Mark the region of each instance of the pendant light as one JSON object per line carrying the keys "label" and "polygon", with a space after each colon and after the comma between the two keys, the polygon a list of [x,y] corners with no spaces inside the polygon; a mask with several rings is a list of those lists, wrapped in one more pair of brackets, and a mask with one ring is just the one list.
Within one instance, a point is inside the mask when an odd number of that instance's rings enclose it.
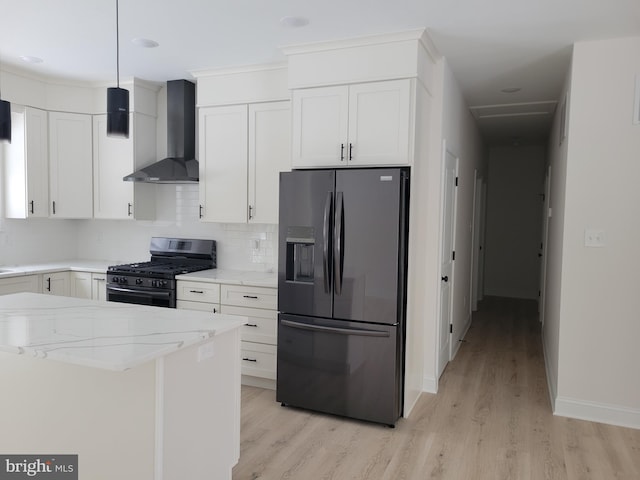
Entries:
{"label": "pendant light", "polygon": [[107,88],[107,135],[129,138],[129,91],[125,89],[120,88],[119,83],[119,21],[118,0],[116,0],[116,20],[117,80],[117,88]]}
{"label": "pendant light", "polygon": [[[0,141],[7,141],[11,144],[11,109],[10,102],[1,99],[1,90],[0,92]],[[1,78],[1,71],[0,76]]]}

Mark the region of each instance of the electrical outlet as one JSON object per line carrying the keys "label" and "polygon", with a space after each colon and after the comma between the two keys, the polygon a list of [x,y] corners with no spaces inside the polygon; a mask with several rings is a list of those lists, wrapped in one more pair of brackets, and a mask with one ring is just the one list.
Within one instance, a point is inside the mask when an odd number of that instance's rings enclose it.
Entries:
{"label": "electrical outlet", "polygon": [[585,229],[584,246],[587,247],[605,247],[605,230],[589,229]]}

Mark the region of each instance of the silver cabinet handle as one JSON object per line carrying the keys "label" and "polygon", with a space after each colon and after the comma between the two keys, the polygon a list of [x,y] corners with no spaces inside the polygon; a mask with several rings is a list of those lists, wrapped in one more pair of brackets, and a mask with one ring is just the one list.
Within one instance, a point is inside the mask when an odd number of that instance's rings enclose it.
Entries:
{"label": "silver cabinet handle", "polygon": [[257,363],[257,359],[250,358],[246,357],[243,357],[242,361],[247,361]]}
{"label": "silver cabinet handle", "polygon": [[128,203],[128,216],[132,216],[132,203]]}
{"label": "silver cabinet handle", "polygon": [[198,290],[190,290],[190,293],[203,294],[204,294],[204,291]]}
{"label": "silver cabinet handle", "polygon": [[243,295],[243,298],[252,299],[258,299],[258,296],[247,295]]}
{"label": "silver cabinet handle", "polygon": [[258,326],[257,324],[247,323],[243,325],[245,325],[245,326],[257,328]]}

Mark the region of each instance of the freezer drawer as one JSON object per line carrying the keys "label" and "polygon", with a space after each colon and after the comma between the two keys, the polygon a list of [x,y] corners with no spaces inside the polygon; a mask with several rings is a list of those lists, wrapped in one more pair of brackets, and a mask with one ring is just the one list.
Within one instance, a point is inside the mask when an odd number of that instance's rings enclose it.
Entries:
{"label": "freezer drawer", "polygon": [[278,328],[277,383],[276,399],[284,404],[364,420],[393,425],[401,415],[402,395],[402,380],[401,355],[397,326],[372,324],[306,317],[284,314],[280,314]]}

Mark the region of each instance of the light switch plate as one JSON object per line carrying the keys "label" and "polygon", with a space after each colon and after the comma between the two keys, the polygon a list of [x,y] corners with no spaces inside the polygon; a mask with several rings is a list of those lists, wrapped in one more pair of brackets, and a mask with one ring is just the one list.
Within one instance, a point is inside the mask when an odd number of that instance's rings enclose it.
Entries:
{"label": "light switch plate", "polygon": [[585,233],[584,242],[585,247],[605,247],[605,231],[597,229],[585,229]]}

